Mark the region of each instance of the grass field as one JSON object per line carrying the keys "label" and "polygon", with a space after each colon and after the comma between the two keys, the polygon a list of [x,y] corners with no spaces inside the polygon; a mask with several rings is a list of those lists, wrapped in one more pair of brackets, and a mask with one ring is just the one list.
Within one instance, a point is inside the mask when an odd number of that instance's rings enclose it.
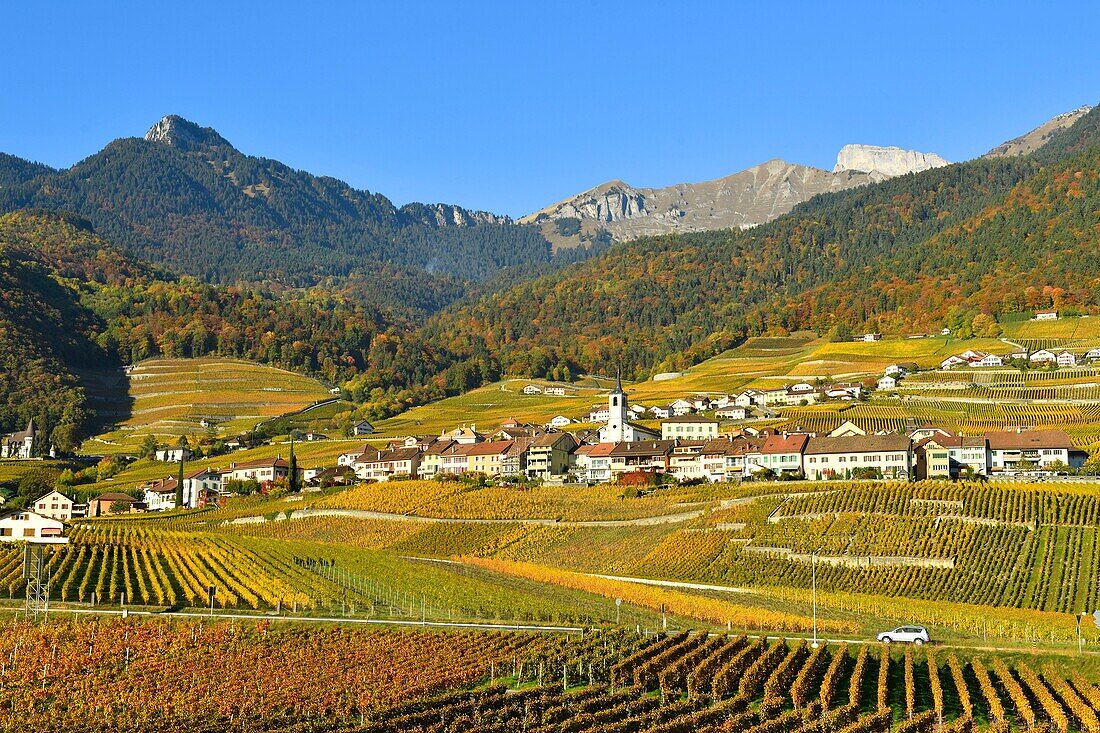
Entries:
{"label": "grass field", "polygon": [[215,421],[219,436],[233,435],[253,428],[263,420],[301,409],[315,402],[332,397],[324,385],[310,378],[280,369],[248,362],[219,358],[198,359],[159,359],[142,362],[126,373],[116,372],[86,375],[91,405],[106,419],[115,421],[115,429],[89,440],[83,450],[95,453],[114,453],[133,452],[145,436],[152,434],[165,443],[184,435],[203,435],[207,430],[199,423],[204,419]]}
{"label": "grass field", "polygon": [[1056,320],[1048,320],[1040,321],[1028,320],[1008,323],[1004,324],[1003,328],[1006,338],[1023,339],[1093,339],[1100,340],[1100,318],[1092,317],[1063,317]]}
{"label": "grass field", "polygon": [[606,402],[606,391],[592,387],[577,387],[565,396],[539,394],[526,396],[521,390],[528,384],[545,384],[539,381],[514,379],[496,383],[427,405],[413,408],[397,416],[379,422],[376,426],[380,433],[389,435],[434,434],[463,425],[477,425],[479,430],[495,430],[506,419],[514,417],[522,422],[544,424],[557,415],[563,415],[574,419],[587,414],[593,405]]}

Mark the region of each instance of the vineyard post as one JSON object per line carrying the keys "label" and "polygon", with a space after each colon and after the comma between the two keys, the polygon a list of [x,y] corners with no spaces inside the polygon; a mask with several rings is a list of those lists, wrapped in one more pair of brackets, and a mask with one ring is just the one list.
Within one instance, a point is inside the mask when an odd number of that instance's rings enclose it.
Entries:
{"label": "vineyard post", "polygon": [[620,609],[622,602],[622,598],[615,598],[616,614],[616,626],[620,625]]}
{"label": "vineyard post", "polygon": [[1075,614],[1076,630],[1078,645],[1078,651],[1079,655],[1083,653],[1083,640],[1081,628],[1082,621],[1088,613],[1083,611],[1079,614]]}
{"label": "vineyard post", "polygon": [[816,569],[816,551],[811,554],[812,589],[813,621],[813,640],[812,647],[817,650],[818,647],[817,602]]}

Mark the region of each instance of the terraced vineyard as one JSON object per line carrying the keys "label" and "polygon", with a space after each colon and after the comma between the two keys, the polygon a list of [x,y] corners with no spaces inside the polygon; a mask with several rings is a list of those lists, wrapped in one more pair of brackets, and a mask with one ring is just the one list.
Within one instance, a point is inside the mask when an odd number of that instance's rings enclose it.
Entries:
{"label": "terraced vineyard", "polygon": [[818,587],[831,590],[1071,613],[1100,606],[1100,497],[1089,489],[1050,491],[1031,485],[922,483],[850,485],[841,490],[814,491],[773,504],[772,512],[764,521],[735,512],[711,517],[712,530],[690,536],[672,534],[637,564],[636,573],[646,577],[682,578],[734,586],[768,586],[809,587],[811,570],[810,553],[818,553]]}
{"label": "terraced vineyard", "polygon": [[204,419],[215,420],[221,435],[232,435],[252,428],[260,421],[290,412],[331,397],[327,389],[314,379],[272,367],[231,359],[206,358],[202,359],[159,359],[142,362],[125,374],[117,372],[88,375],[90,404],[107,419],[116,423],[118,429],[96,437],[85,446],[85,450],[100,453],[134,452],[146,435],[154,434],[163,442],[182,435],[203,435],[205,430],[200,423]]}
{"label": "terraced vineyard", "polygon": [[[1096,731],[1100,689],[1081,672],[1046,663],[1008,661],[999,657],[962,657],[949,650],[822,644],[815,649],[804,640],[757,638],[684,631],[651,637],[621,630],[562,635],[483,632],[451,634],[303,630],[241,629],[224,624],[175,624],[118,620],[105,623],[4,626],[0,648],[22,650],[1,673],[2,730],[74,730],[148,733],[177,727],[202,733],[227,730],[302,733],[308,731],[518,733],[625,733],[634,731],[740,733],[866,733],[998,730]],[[341,684],[311,685],[306,678],[323,668]],[[43,671],[36,654],[50,655],[49,649],[61,649]],[[216,656],[219,675],[200,674]],[[104,705],[115,713],[108,722],[100,712]]]}

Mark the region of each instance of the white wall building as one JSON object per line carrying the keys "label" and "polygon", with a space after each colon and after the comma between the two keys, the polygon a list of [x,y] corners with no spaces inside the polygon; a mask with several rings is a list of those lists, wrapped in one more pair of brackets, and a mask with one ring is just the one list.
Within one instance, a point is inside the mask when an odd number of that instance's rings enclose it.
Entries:
{"label": "white wall building", "polygon": [[37,514],[64,522],[70,521],[73,515],[72,511],[73,501],[56,489],[33,501],[31,508]]}
{"label": "white wall building", "polygon": [[14,542],[62,537],[64,533],[64,524],[59,520],[38,514],[28,510],[10,510],[0,514],[0,542]]}

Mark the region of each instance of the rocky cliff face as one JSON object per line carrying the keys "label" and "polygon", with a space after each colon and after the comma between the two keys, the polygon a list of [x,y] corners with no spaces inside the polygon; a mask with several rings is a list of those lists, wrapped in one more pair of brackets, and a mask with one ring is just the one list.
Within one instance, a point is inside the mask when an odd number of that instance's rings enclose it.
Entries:
{"label": "rocky cliff face", "polygon": [[856,171],[881,175],[884,179],[944,166],[950,163],[935,153],[925,153],[894,147],[886,147],[851,144],[845,146],[839,151],[833,172]]}
{"label": "rocky cliff face", "polygon": [[147,141],[161,143],[185,150],[192,150],[200,147],[219,146],[232,147],[229,142],[212,128],[204,128],[177,115],[169,115],[164,117],[150,128],[143,138]]}
{"label": "rocky cliff face", "polygon": [[706,182],[680,184],[664,188],[635,188],[620,180],[611,181],[521,218],[520,223],[550,222],[560,219],[579,219],[587,232],[597,228],[604,229],[617,240],[681,231],[699,231],[730,228],[750,228],[787,213],[796,205],[820,193],[841,190],[882,180],[897,174],[947,164],[939,156],[891,148],[875,148],[871,146],[847,146],[838,158],[838,168],[834,172],[774,159],[726,177]]}
{"label": "rocky cliff face", "polygon": [[1025,155],[1036,150],[1048,141],[1054,134],[1071,126],[1093,108],[1089,106],[1083,106],[1071,111],[1057,116],[1025,134],[1001,144],[982,156],[987,158],[996,157]]}
{"label": "rocky cliff face", "polygon": [[500,225],[513,223],[510,217],[489,212],[468,210],[458,206],[445,204],[423,204],[415,203],[402,206],[399,213],[406,222],[418,223],[437,228],[456,227],[464,227],[487,224]]}

